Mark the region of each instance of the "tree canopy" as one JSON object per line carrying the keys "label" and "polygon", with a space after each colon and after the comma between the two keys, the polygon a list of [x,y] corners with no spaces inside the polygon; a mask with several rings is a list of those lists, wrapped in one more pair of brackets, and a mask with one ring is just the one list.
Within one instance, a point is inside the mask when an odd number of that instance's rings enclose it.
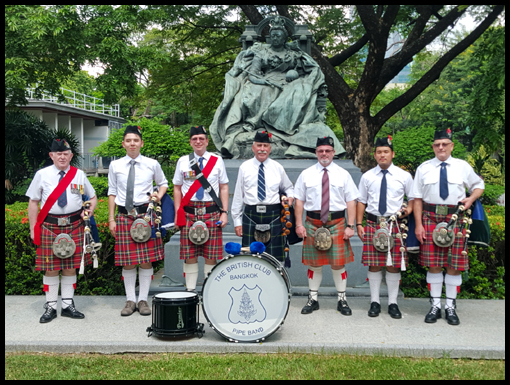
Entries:
{"label": "tree canopy", "polygon": [[[239,38],[247,24],[257,24],[267,16],[278,14],[290,18],[299,24],[307,23],[315,39],[312,45],[312,55],[325,74],[331,104],[343,129],[344,145],[350,158],[364,171],[373,165],[371,153],[375,137],[385,123],[415,99],[437,79],[448,64],[470,47],[504,12],[504,5],[316,5],[312,6],[294,5],[69,5],[40,6],[6,5],[5,9],[6,73],[6,101],[17,105],[24,101],[24,86],[38,82],[40,88],[58,93],[58,86],[86,62],[102,64],[105,73],[97,78],[98,89],[103,92],[107,102],[118,101],[119,96],[136,96],[136,82],[141,78],[145,78],[148,97],[173,106],[173,112],[194,112],[206,124],[211,121],[214,111],[221,101],[224,74],[231,68],[234,59],[241,49]],[[444,52],[431,58],[430,65],[404,92],[396,93],[377,108],[373,109],[373,103],[395,76],[438,38],[444,36],[467,12],[474,16],[478,26]],[[389,37],[396,32],[402,39],[400,48],[391,56],[387,55]],[[488,64],[497,45],[493,44],[486,52],[480,54]],[[481,102],[490,103],[490,97]]]}

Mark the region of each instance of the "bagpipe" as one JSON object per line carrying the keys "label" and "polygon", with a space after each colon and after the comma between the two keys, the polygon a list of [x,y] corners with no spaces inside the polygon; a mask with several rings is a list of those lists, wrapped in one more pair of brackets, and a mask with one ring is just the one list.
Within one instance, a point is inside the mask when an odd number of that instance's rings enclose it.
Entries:
{"label": "bagpipe", "polygon": [[[151,231],[149,237],[155,239],[165,237],[167,230],[173,235],[177,231],[174,224],[175,216],[175,210],[172,198],[167,193],[166,192],[158,203],[156,196],[151,197],[144,219],[150,226]],[[158,193],[158,188],[153,191]]]}
{"label": "bagpipe", "polygon": [[297,236],[296,232],[295,225],[294,209],[288,203],[288,199],[285,195],[281,195],[281,197],[283,208],[281,212],[282,234],[285,238],[284,252],[285,254],[285,267],[290,268],[291,266],[290,253],[290,249],[289,245],[292,245],[301,242],[303,239]]}
{"label": "bagpipe", "polygon": [[[93,267],[98,269],[98,258],[97,251],[101,248],[102,244],[99,242],[98,233],[96,239],[94,239],[93,234],[93,228],[97,233],[97,228],[93,219],[93,217],[88,217],[88,211],[90,208],[91,203],[88,199],[87,201],[83,202],[84,214],[83,218],[84,222],[84,241],[83,252],[81,261],[80,265],[79,274],[84,274],[84,258],[86,253],[90,253],[93,260]],[[94,223],[93,225],[91,224],[92,220]]]}
{"label": "bagpipe", "polygon": [[379,223],[380,227],[375,233],[372,241],[376,250],[378,251],[387,253],[387,259],[386,266],[393,266],[391,251],[394,246],[395,248],[395,241],[392,235],[393,226],[396,226],[397,230],[396,238],[400,240],[400,246],[399,250],[401,253],[401,270],[404,271],[406,270],[404,253],[407,251],[406,242],[408,235],[409,227],[407,226],[408,222],[408,218],[404,218],[400,219],[405,213],[408,203],[404,201],[399,211],[388,218],[388,223],[383,217]]}

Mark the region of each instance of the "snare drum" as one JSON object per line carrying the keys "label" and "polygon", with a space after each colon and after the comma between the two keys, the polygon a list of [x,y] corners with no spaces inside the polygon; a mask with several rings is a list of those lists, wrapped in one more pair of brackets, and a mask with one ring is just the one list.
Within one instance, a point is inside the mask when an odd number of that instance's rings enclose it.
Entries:
{"label": "snare drum", "polygon": [[291,297],[291,285],[289,277],[285,268],[279,261],[267,253],[253,255],[245,254],[229,255],[213,268],[203,285],[202,299],[204,314],[212,329],[230,342],[261,342],[278,330],[283,323],[288,311]]}
{"label": "snare drum", "polygon": [[203,334],[203,324],[198,324],[199,308],[199,298],[196,293],[184,291],[176,291],[157,294],[153,296],[152,305],[152,326],[147,329],[149,338],[153,333],[158,336],[163,337],[183,337],[192,336],[196,333],[200,339]]}

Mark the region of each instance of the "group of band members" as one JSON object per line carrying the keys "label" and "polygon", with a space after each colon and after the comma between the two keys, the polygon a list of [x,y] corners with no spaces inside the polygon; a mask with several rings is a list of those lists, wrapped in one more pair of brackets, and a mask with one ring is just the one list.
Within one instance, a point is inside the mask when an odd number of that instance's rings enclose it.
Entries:
{"label": "group of band members", "polygon": [[[429,269],[427,277],[432,306],[424,321],[433,324],[441,315],[441,297],[443,282],[443,267],[446,292],[445,317],[449,324],[457,326],[460,322],[455,310],[455,300],[461,284],[461,272],[468,269],[468,257],[462,253],[464,240],[457,236],[451,248],[437,246],[433,241],[432,233],[437,223],[449,221],[461,202],[466,210],[483,194],[484,182],[466,162],[450,156],[454,146],[450,130],[436,131],[432,145],[436,158],[424,162],[417,170],[414,181],[409,173],[393,165],[394,152],[391,137],[377,139],[373,154],[378,166],[363,174],[358,188],[347,171],[333,162],[335,154],[333,138],[317,138],[316,149],[317,163],[302,172],[293,186],[282,166],[269,158],[271,151],[271,134],[265,131],[255,133],[252,148],[255,157],[240,165],[232,206],[232,214],[236,235],[242,238],[243,247],[259,238],[266,246],[266,251],[280,261],[284,260],[284,240],[281,231],[280,213],[284,204],[295,205],[295,229],[298,236],[304,239],[302,261],[308,268],[309,297],[301,313],[308,314],[319,309],[318,294],[325,265],[330,265],[338,297],[337,310],[343,315],[353,314],[346,300],[347,274],[344,266],[354,260],[349,240],[356,232],[363,242],[362,264],[369,266],[368,277],[372,301],[367,315],[374,318],[380,314],[380,288],[382,280],[382,268],[386,266],[386,281],[388,289],[388,314],[397,319],[402,317],[397,301],[402,270],[408,262],[407,253],[396,239],[391,255],[392,265],[387,264],[388,253],[377,250],[372,240],[378,229],[386,228],[392,215],[403,217],[414,215],[416,223],[416,236],[421,245],[421,264]],[[44,270],[43,286],[46,297],[41,323],[51,322],[56,316],[60,270],[62,270],[62,316],[84,318],[83,314],[75,309],[73,297],[76,286],[76,272],[83,255],[83,215],[92,216],[97,203],[94,190],[83,172],[70,166],[72,151],[65,140],[57,139],[52,142],[50,156],[54,164],[37,172],[26,194],[29,198],[29,215],[31,236],[37,246],[36,270]],[[127,156],[111,163],[109,171],[109,230],[116,240],[115,265],[123,266],[122,276],[126,293],[126,303],[120,314],[127,317],[137,310],[143,315],[151,315],[147,299],[153,272],[152,263],[164,257],[162,238],[150,238],[143,242],[133,240],[129,230],[135,221],[144,217],[151,198],[159,202],[167,191],[168,183],[158,162],[139,154],[143,143],[140,126],[127,126],[122,143]],[[179,158],[172,183],[174,187],[175,225],[180,230],[180,252],[187,291],[195,291],[198,277],[198,256],[205,257],[204,274],[205,278],[223,254],[222,230],[228,223],[228,179],[223,158],[207,151],[209,140],[205,127],[199,126],[190,128],[190,143],[194,153]],[[62,259],[54,255],[54,241],[59,234],[68,234],[76,246],[71,258]],[[82,193],[91,197],[86,214],[82,206]],[[136,265],[138,265],[139,295],[136,302]],[[460,219],[454,233],[465,231]],[[85,264],[91,263],[89,254],[85,254]],[[58,188],[67,180],[62,194]],[[393,226],[391,233],[397,235],[397,226]],[[366,226],[361,224],[366,211]],[[48,212],[47,201],[53,204]]]}

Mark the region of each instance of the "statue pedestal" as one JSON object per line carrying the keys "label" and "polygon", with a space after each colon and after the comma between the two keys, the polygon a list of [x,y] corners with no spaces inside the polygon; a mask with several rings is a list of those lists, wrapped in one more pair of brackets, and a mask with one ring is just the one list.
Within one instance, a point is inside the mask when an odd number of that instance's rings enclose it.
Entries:
{"label": "statue pedestal", "polygon": [[[184,287],[183,268],[183,262],[179,258],[179,241],[180,233],[176,233],[165,246],[165,267],[164,276],[169,277],[162,280],[161,286],[169,289],[174,286],[179,287]],[[363,244],[356,234],[350,241],[354,254],[354,261],[346,266],[348,277],[348,286],[350,290],[366,283],[368,267],[361,265],[361,257]],[[294,292],[308,291],[307,267],[301,263],[302,249],[302,243],[290,246],[291,268],[287,269],[290,277]],[[317,159],[276,159],[285,169],[290,180],[295,183],[301,172],[316,163]],[[246,159],[226,159],[225,163],[229,180],[229,191],[230,195],[229,204],[231,205],[239,167]],[[356,185],[358,186],[362,173],[350,160],[335,160],[336,164],[347,170],[351,175]],[[321,287],[321,292],[332,291],[336,292],[333,280],[330,267],[325,267]],[[232,220],[229,215],[230,224],[226,226],[223,232],[223,243],[232,242],[241,243],[241,238],[236,236]],[[203,271],[204,259],[199,257],[199,273],[197,287],[202,286],[204,278]]]}

